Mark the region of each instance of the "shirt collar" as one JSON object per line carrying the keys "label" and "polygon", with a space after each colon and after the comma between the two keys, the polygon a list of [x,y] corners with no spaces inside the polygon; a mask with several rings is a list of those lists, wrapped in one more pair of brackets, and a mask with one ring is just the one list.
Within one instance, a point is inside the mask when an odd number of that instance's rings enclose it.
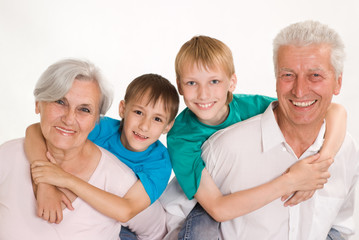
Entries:
{"label": "shirt collar", "polygon": [[[278,100],[271,103],[263,114],[261,121],[262,140],[263,152],[267,151],[278,145],[287,145],[284,137],[281,131],[275,118],[273,110],[278,106]],[[325,129],[325,121],[324,121],[319,132],[317,137],[315,141],[305,152],[301,157],[306,157],[315,153],[319,151],[323,145]]]}

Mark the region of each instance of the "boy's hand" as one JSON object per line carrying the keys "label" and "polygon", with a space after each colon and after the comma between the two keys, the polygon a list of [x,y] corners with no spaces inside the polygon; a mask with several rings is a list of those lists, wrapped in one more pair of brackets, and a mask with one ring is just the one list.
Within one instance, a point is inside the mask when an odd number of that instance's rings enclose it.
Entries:
{"label": "boy's hand", "polygon": [[71,203],[71,201],[67,198],[65,194],[59,190],[54,186],[44,183],[40,183],[37,188],[37,194],[36,192],[37,200],[37,212],[38,216],[51,223],[57,223],[57,224],[61,222],[63,218],[62,209],[62,202],[68,209],[73,210]]}
{"label": "boy's hand", "polygon": [[286,202],[284,204],[285,207],[290,206],[294,206],[300,203],[309,199],[314,195],[315,191],[316,190],[309,190],[307,191],[299,191],[295,192],[291,197],[291,194],[288,194],[282,197],[281,200]]}
{"label": "boy's hand", "polygon": [[330,176],[328,169],[332,163],[334,159],[329,159],[321,161],[317,161],[319,157],[319,153],[299,161],[290,167],[288,171],[284,174],[288,176],[292,185],[292,191],[290,192],[295,192],[301,190],[305,190],[305,191],[309,190],[322,189],[327,180]]}

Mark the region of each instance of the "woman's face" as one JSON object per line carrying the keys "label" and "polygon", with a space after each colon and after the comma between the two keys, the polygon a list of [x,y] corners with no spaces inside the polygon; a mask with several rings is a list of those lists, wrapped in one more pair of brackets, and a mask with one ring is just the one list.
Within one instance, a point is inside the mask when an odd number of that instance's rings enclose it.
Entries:
{"label": "woman's face", "polygon": [[45,101],[36,102],[36,113],[40,113],[41,120],[40,123],[43,135],[49,148],[55,148],[59,150],[69,150],[83,146],[90,132],[94,127],[99,115],[99,108],[101,93],[97,82],[93,81],[85,81],[75,80],[70,90],[63,98],[53,102],[43,102]]}

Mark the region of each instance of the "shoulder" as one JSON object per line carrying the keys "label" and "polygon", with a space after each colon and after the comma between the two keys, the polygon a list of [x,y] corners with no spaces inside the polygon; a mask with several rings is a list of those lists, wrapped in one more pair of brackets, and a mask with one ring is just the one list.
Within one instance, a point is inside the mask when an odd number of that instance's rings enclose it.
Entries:
{"label": "shoulder", "polygon": [[167,171],[172,169],[169,155],[168,150],[159,139],[156,142],[151,145],[151,150],[150,148],[149,156],[148,160],[151,162],[156,163],[157,167],[155,168],[163,169],[161,170]]}
{"label": "shoulder", "polygon": [[344,157],[346,159],[351,159],[357,164],[359,164],[359,147],[358,143],[357,143],[349,132],[347,132],[343,143],[337,155],[338,156]]}
{"label": "shoulder", "polygon": [[105,149],[101,147],[97,146],[100,150],[102,154],[101,160],[103,163],[105,168],[112,172],[117,172],[115,173],[120,174],[122,173],[131,176],[129,177],[133,177],[134,175],[133,171],[124,163],[121,161],[114,155]]}
{"label": "shoulder", "polygon": [[258,131],[259,128],[260,130],[262,115],[257,115],[251,118],[234,124],[228,127],[218,131],[211,136],[207,141],[212,142],[217,142],[226,139],[233,142],[242,139],[248,139],[254,131]]}
{"label": "shoulder", "polygon": [[119,127],[121,121],[119,120],[104,116],[105,117],[101,117],[98,123],[101,127]]}
{"label": "shoulder", "polygon": [[265,102],[265,103],[274,101],[277,99],[275,98],[263,95],[253,94],[234,94],[233,97],[233,102],[242,103],[260,103]]}
{"label": "shoulder", "polygon": [[6,142],[1,145],[0,146],[0,154],[4,154],[7,153],[11,154],[18,153],[20,150],[23,151],[24,138],[20,138],[18,139],[14,139]]}

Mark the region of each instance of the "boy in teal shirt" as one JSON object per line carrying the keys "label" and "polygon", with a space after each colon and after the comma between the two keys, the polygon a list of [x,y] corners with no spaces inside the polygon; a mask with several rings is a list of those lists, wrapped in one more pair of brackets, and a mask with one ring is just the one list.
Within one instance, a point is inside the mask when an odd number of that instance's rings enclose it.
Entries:
{"label": "boy in teal shirt", "polygon": [[[344,138],[345,128],[345,113],[335,117],[335,113],[343,111],[341,106],[333,105],[327,116],[327,138],[320,156],[323,161],[316,155],[297,163],[291,167],[287,173],[264,185],[252,189],[223,196],[206,170],[204,162],[201,157],[201,146],[214,132],[263,112],[269,104],[276,99],[263,96],[253,95],[232,95],[237,83],[231,50],[223,43],[210,37],[200,36],[193,38],[184,44],[177,55],[175,65],[178,90],[183,97],[187,107],[176,119],[173,127],[167,136],[167,144],[176,178],[183,191],[190,201],[193,197],[200,203],[207,213],[217,221],[224,221],[235,218],[259,208],[281,196],[284,201],[293,191],[298,191],[293,197],[286,201],[286,205],[296,204],[311,197],[317,187],[314,181],[322,186],[326,181],[328,174],[327,170],[333,159],[326,159],[334,156],[341,144],[336,141]],[[194,239],[214,237],[209,228],[219,228],[215,222],[202,226],[204,230],[198,230],[201,221],[196,222],[192,219],[187,219],[180,232],[179,239],[189,235]],[[187,215],[188,213],[178,213],[179,205],[187,205],[184,199],[178,196],[172,196],[175,191],[170,188],[176,188],[176,184],[170,184],[161,200],[165,208],[170,214]],[[310,168],[312,164],[322,167],[323,174],[320,179],[313,179],[313,175],[306,175],[300,168]],[[340,128],[334,129],[333,117],[339,123]],[[306,184],[300,186],[296,185],[301,180],[307,180]],[[189,214],[188,218],[198,214],[198,206],[196,206],[196,214]],[[167,226],[171,230],[177,226]],[[269,196],[264,196],[263,189]],[[202,215],[203,219],[207,217]]]}

